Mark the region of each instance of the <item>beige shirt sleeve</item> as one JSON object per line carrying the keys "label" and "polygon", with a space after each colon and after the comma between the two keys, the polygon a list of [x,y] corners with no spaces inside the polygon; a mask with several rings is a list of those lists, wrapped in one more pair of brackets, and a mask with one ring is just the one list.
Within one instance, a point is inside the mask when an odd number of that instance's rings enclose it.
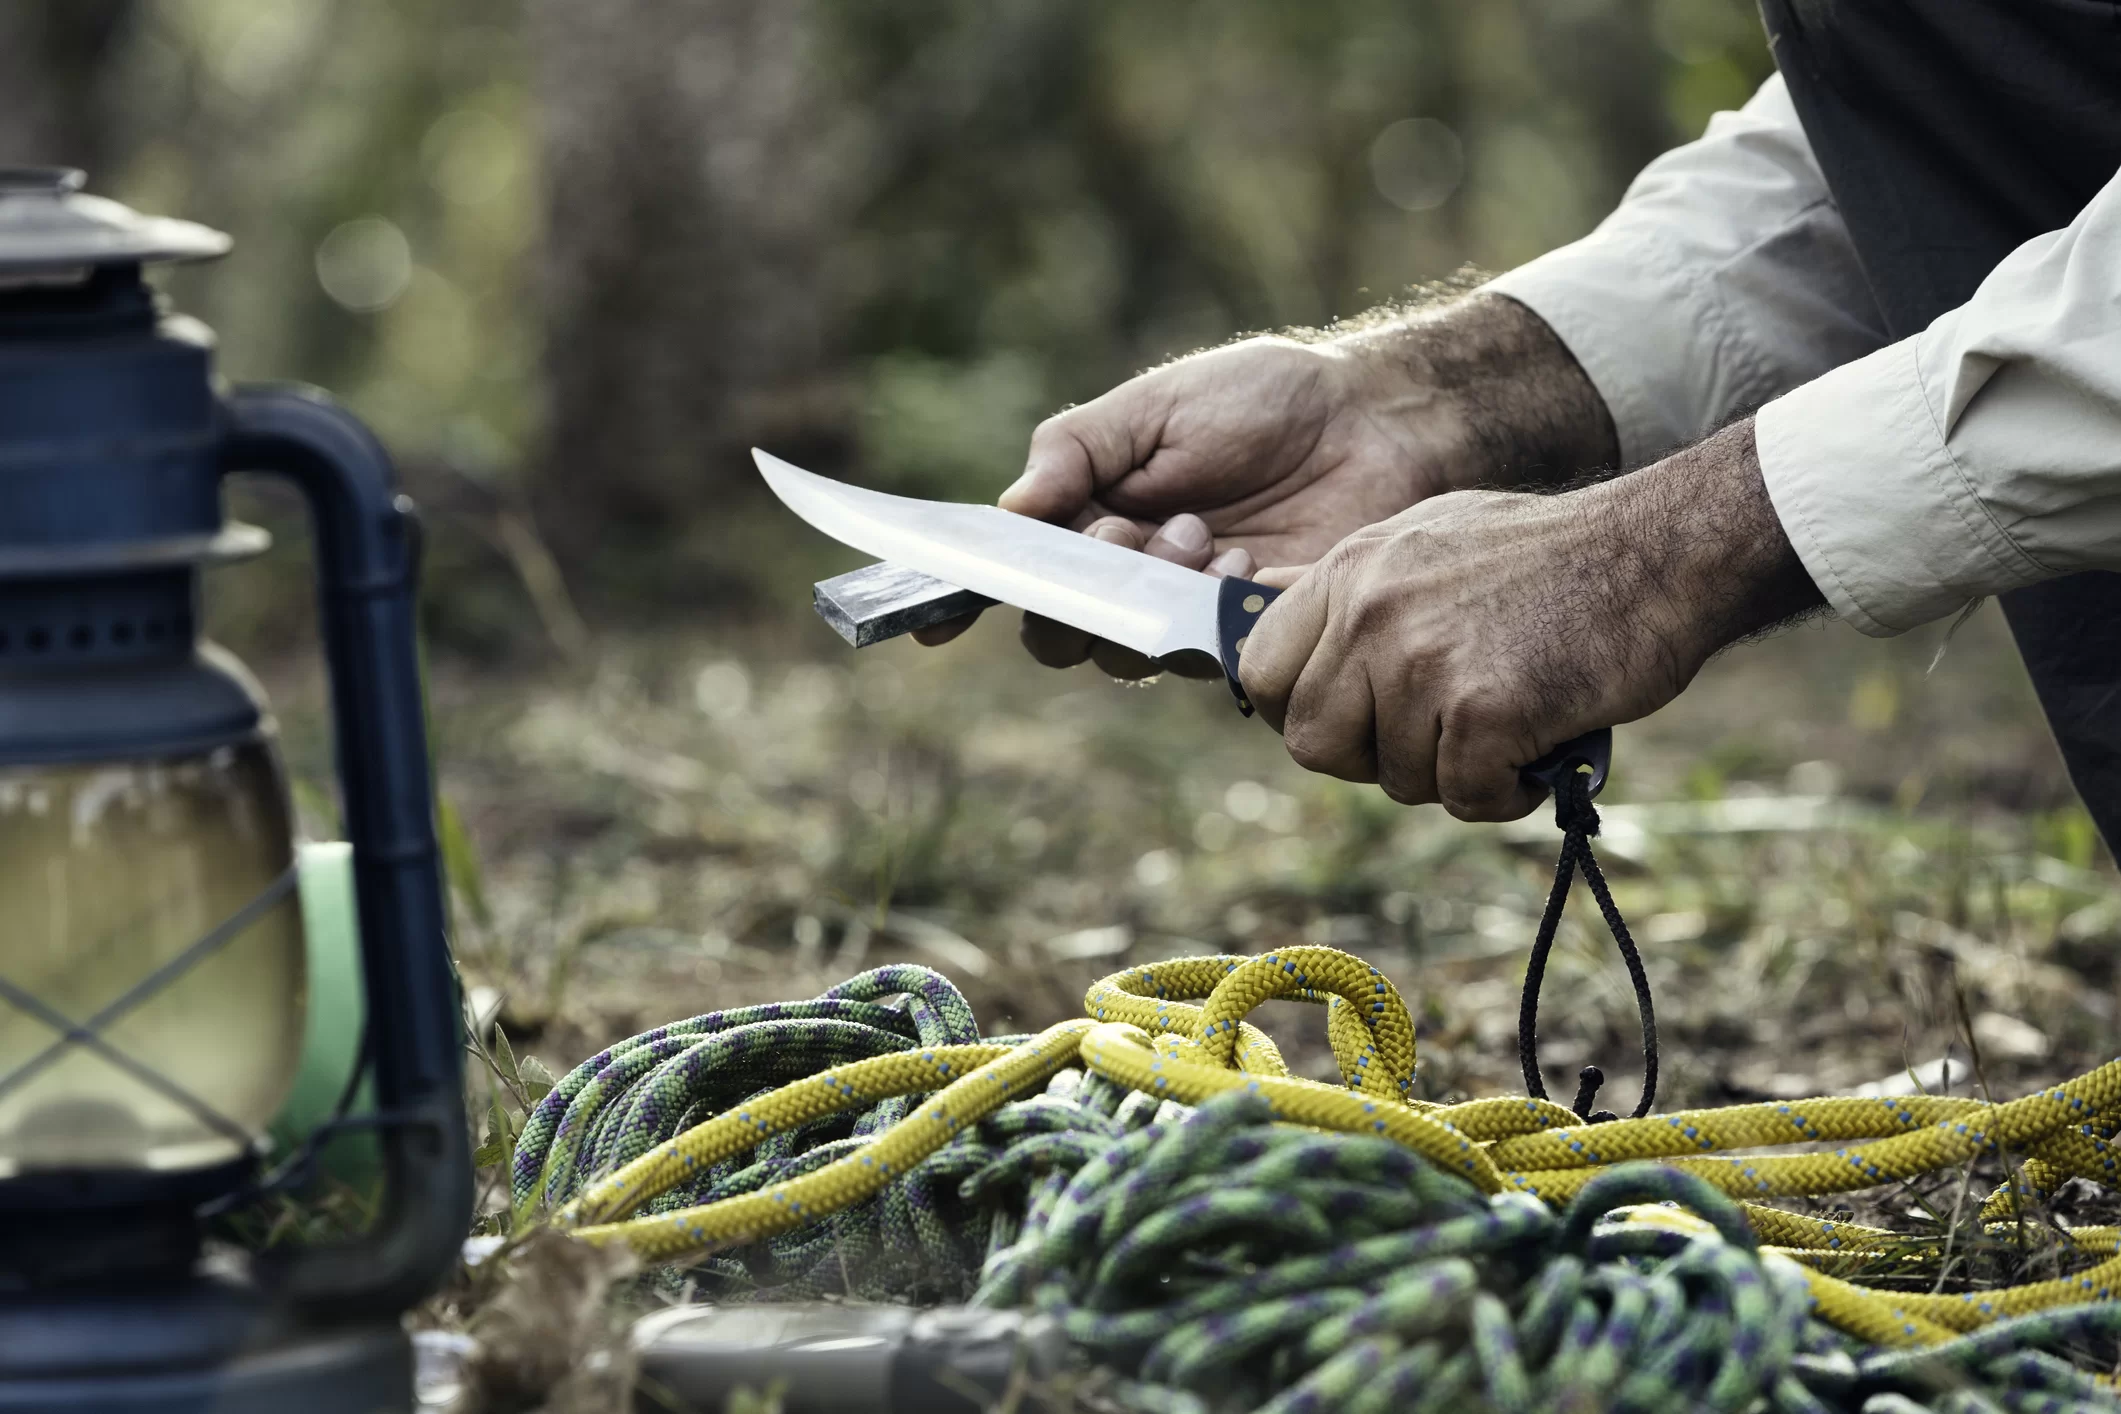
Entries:
{"label": "beige shirt sleeve", "polygon": [[1525,303],[1553,328],[1585,369],[1614,417],[1625,466],[1640,465],[1704,435],[1743,409],[1755,407],[1886,343],[1884,324],[1782,80],[1776,75],[1740,111],[1717,114],[1702,137],[1655,160],[1631,185],[1619,207],[1590,235],[1502,276],[1486,288]]}
{"label": "beige shirt sleeve", "polygon": [[1557,330],[1612,410],[1626,465],[1640,465],[1754,405],[1762,472],[1785,532],[1834,610],[1866,634],[1888,635],[1949,614],[1977,597],[2079,570],[2121,568],[2121,174],[2065,229],[2032,239],[2003,261],[1969,301],[1918,335],[1887,346],[1882,319],[1779,76],[1737,112],[1717,115],[1702,138],[1653,162],[1593,234],[1502,277],[1488,287],[1525,303]]}
{"label": "beige shirt sleeve", "polygon": [[2065,229],[2030,239],[1999,264],[1966,304],[1939,317],[1926,331],[1842,367],[1761,409],[1756,426],[1762,469],[1780,520],[1816,583],[1838,613],[1868,634],[1892,634],[1949,614],[1975,598],[2076,571],[2121,568],[2121,173]]}

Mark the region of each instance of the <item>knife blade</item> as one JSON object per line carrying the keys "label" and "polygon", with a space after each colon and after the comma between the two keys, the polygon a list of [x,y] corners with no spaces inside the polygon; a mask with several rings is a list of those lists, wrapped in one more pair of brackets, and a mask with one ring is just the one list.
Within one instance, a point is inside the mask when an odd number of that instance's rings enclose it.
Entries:
{"label": "knife blade", "polygon": [[[990,505],[920,500],[832,481],[754,447],[754,461],[774,495],[807,523],[844,544],[975,594],[1042,615],[1158,659],[1186,649],[1204,652],[1219,661],[1242,714],[1253,715],[1238,672],[1239,655],[1253,625],[1282,591],[1237,577],[1218,578]],[[1580,766],[1591,769],[1593,795],[1604,785],[1610,758],[1610,730],[1602,728],[1563,744],[1522,770],[1551,788]]]}

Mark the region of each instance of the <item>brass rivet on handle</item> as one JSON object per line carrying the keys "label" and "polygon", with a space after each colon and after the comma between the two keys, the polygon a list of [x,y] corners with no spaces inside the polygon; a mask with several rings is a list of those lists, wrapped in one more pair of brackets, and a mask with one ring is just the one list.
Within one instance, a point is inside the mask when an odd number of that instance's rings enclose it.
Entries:
{"label": "brass rivet on handle", "polygon": [[1250,594],[1242,602],[1242,607],[1246,612],[1256,614],[1264,610],[1265,602],[1263,596],[1258,594]]}
{"label": "brass rivet on handle", "polygon": [[1241,655],[1245,648],[1247,641],[1247,637],[1239,637],[1235,642],[1234,647],[1236,652]]}

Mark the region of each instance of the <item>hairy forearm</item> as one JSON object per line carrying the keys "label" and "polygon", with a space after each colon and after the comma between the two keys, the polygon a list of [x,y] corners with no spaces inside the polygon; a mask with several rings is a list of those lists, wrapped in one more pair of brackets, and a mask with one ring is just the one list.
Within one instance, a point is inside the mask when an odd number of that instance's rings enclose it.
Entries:
{"label": "hairy forearm", "polygon": [[1439,801],[1462,819],[1505,819],[1524,813],[1538,798],[1521,777],[1524,764],[1588,729],[1638,720],[1673,699],[1719,649],[1815,606],[1818,596],[1782,532],[1753,454],[1749,421],[1651,466],[1556,495],[1474,491],[1435,496],[1347,537],[1294,582],[1251,631],[1240,666],[1245,692],[1302,766],[1352,780],[1373,780],[1403,804]]}
{"label": "hairy forearm", "polygon": [[1618,469],[1619,447],[1612,418],[1590,379],[1551,328],[1528,308],[1507,297],[1477,293],[1347,334],[1337,341],[1370,370],[1382,418],[1404,413],[1409,427],[1418,421],[1433,446],[1438,435],[1448,438],[1455,486],[1527,490],[1554,487]]}
{"label": "hairy forearm", "polygon": [[1629,584],[1631,595],[1656,608],[1671,642],[1684,644],[1705,657],[1739,641],[1824,608],[1824,601],[1781,526],[1761,473],[1750,416],[1658,462],[1585,493],[1608,511],[1592,517],[1602,541],[1594,557],[1616,567]]}

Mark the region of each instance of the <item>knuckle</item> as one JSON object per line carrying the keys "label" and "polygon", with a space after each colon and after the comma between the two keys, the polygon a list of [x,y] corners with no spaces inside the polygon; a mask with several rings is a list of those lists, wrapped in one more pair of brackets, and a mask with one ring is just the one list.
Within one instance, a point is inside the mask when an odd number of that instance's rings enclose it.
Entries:
{"label": "knuckle", "polygon": [[1284,742],[1289,755],[1298,766],[1310,771],[1325,772],[1333,756],[1329,747],[1304,723],[1292,720],[1284,728]]}
{"label": "knuckle", "polygon": [[1087,405],[1069,407],[1044,419],[1033,430],[1027,449],[1027,466],[1071,466],[1092,455],[1099,428],[1098,416]]}
{"label": "knuckle", "polygon": [[1509,767],[1498,768],[1487,761],[1469,759],[1461,752],[1439,771],[1438,799],[1453,817],[1467,822],[1496,822],[1507,818],[1514,793],[1507,778]]}
{"label": "knuckle", "polygon": [[1396,595],[1365,586],[1356,589],[1348,598],[1344,619],[1351,636],[1365,639],[1393,632],[1402,622],[1404,616]]}
{"label": "knuckle", "polygon": [[1389,770],[1380,770],[1378,784],[1383,793],[1395,803],[1405,806],[1412,806],[1431,803],[1436,797],[1424,782],[1405,772]]}
{"label": "knuckle", "polygon": [[1465,821],[1496,822],[1508,817],[1507,808],[1514,794],[1506,784],[1498,784],[1496,777],[1490,774],[1480,774],[1469,780],[1459,780],[1443,798],[1444,806],[1454,817]]}
{"label": "knuckle", "polygon": [[1083,528],[1081,533],[1106,542],[1121,545],[1125,548],[1138,550],[1142,548],[1144,537],[1141,528],[1131,520],[1123,516],[1109,515],[1092,522]]}
{"label": "knuckle", "polygon": [[1067,435],[1070,427],[1080,411],[1078,407],[1072,405],[1044,418],[1033,429],[1031,442],[1034,447],[1050,443]]}
{"label": "knuckle", "polygon": [[1455,694],[1444,704],[1440,718],[1445,739],[1479,743],[1487,743],[1510,732],[1512,720],[1517,714],[1505,697],[1490,691],[1476,689]]}
{"label": "knuckle", "polygon": [[1041,422],[1034,428],[1028,443],[1027,464],[1035,466],[1050,457],[1066,437],[1066,433],[1059,425],[1059,414]]}
{"label": "knuckle", "polygon": [[1375,772],[1370,764],[1368,754],[1360,744],[1314,731],[1299,730],[1292,741],[1285,733],[1285,743],[1293,760],[1306,770],[1353,782],[1366,783],[1375,779]]}
{"label": "knuckle", "polygon": [[1466,823],[1500,823],[1511,817],[1488,800],[1463,797],[1451,797],[1443,800],[1444,807],[1453,818]]}

